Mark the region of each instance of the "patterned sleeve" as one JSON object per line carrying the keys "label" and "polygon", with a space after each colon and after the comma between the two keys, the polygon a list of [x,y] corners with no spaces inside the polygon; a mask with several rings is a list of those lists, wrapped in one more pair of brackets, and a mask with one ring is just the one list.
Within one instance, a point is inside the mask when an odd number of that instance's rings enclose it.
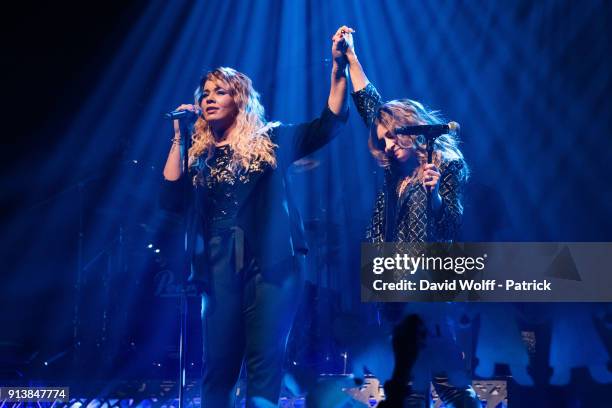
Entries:
{"label": "patterned sleeve", "polygon": [[453,241],[457,239],[461,228],[463,211],[462,200],[465,181],[464,170],[464,162],[461,160],[453,160],[444,163],[440,166],[441,176],[439,191],[442,201],[442,205],[440,212],[436,218],[437,241]]}
{"label": "patterned sleeve", "polygon": [[378,193],[375,203],[371,220],[366,231],[366,241],[370,243],[377,243],[384,242],[384,230],[385,226],[384,217],[384,204],[385,198],[384,189],[381,189]]}
{"label": "patterned sleeve", "polygon": [[371,220],[366,233],[366,241],[372,243],[379,243],[386,242],[387,235],[391,231],[386,231],[387,227],[386,217],[394,218],[394,214],[388,212],[387,205],[391,205],[392,209],[395,204],[394,199],[388,195],[392,194],[389,191],[390,186],[394,186],[397,181],[390,167],[384,167],[384,182],[376,197]]}
{"label": "patterned sleeve", "polygon": [[378,107],[382,102],[381,96],[375,87],[370,82],[366,87],[352,94],[353,99],[359,114],[362,118],[368,128],[369,128],[374,118],[374,116]]}

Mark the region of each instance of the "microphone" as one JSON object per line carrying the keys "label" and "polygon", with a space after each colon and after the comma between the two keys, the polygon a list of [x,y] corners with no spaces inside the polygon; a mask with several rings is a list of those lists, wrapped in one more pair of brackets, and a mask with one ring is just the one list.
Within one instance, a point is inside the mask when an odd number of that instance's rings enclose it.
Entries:
{"label": "microphone", "polygon": [[460,129],[460,125],[456,122],[452,121],[447,124],[421,125],[413,125],[400,127],[395,129],[395,134],[408,135],[422,135],[432,137],[436,137],[445,134],[456,133]]}
{"label": "microphone", "polygon": [[164,118],[170,120],[193,119],[197,119],[197,117],[201,115],[201,110],[198,109],[195,113],[189,110],[177,110],[164,114]]}

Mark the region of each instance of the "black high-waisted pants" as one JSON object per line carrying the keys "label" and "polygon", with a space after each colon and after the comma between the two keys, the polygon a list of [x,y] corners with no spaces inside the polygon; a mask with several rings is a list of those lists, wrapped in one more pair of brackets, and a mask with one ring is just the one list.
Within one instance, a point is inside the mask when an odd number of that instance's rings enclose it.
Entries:
{"label": "black high-waisted pants", "polygon": [[279,397],[287,340],[298,305],[303,286],[304,255],[297,255],[280,264],[272,270],[261,270],[244,245],[244,240],[239,238],[240,231],[234,228],[215,231],[207,241],[207,251],[210,270],[210,283],[203,298],[202,318],[203,328],[203,359],[202,408],[221,408],[233,406],[234,396],[232,392],[239,376],[244,361],[247,374],[247,407],[255,397],[265,399],[276,405]]}

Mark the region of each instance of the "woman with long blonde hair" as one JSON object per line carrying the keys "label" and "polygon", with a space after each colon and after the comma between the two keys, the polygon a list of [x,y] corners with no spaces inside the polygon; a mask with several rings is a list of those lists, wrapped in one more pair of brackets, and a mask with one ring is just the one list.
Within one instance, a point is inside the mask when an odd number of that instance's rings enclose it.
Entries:
{"label": "woman with long blonde hair", "polygon": [[[192,112],[196,120],[190,135],[192,144],[188,151],[188,169],[182,167],[181,152],[185,147],[185,136],[179,123],[175,121],[175,134],[164,170],[162,205],[169,209],[179,210],[188,205],[188,248],[192,260],[190,280],[202,293],[204,354],[202,389],[202,407],[232,407],[232,392],[244,360],[247,373],[247,406],[252,406],[258,399],[276,405],[279,397],[286,342],[298,304],[303,282],[303,259],[307,250],[301,218],[292,200],[286,170],[292,163],[322,147],[336,135],[347,119],[347,61],[342,49],[346,45],[343,34],[339,29],[332,39],[333,64],[329,97],[320,117],[308,123],[287,126],[265,120],[263,108],[250,80],[246,75],[231,68],[218,68],[204,75],[195,93],[195,103],[180,105],[178,109]],[[191,196],[191,200],[180,200],[186,183]]]}

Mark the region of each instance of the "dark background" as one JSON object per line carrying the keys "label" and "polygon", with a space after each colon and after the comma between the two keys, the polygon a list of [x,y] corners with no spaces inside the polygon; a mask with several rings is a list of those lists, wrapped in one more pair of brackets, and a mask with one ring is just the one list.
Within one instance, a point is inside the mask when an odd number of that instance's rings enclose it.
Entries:
{"label": "dark background", "polygon": [[[163,316],[146,314],[148,294],[155,289],[158,272],[177,269],[177,221],[155,210],[155,188],[169,144],[169,127],[159,116],[189,99],[201,72],[219,65],[234,66],[250,75],[261,94],[269,118],[295,123],[318,115],[327,95],[329,64],[328,38],[341,23],[355,26],[358,54],[369,76],[386,99],[408,96],[422,101],[462,124],[463,150],[473,172],[466,196],[464,241],[612,241],[612,190],[609,178],[612,168],[610,26],[612,7],[609,1],[507,2],[358,2],[347,7],[346,2],[242,2],[220,3],[163,2],[41,3],[20,2],[2,14],[3,130],[1,208],[2,226],[0,313],[3,356],[16,366],[38,367],[50,356],[60,362],[70,356],[80,208],[83,216],[83,261],[89,268],[83,287],[92,349],[100,342],[98,323],[102,312],[111,310],[113,348],[125,347],[120,324],[132,325],[131,333],[153,332],[152,320],[163,321]],[[321,270],[325,281],[317,283],[330,290],[357,283],[356,251],[369,215],[379,174],[365,147],[365,129],[354,113],[344,134],[314,158],[321,163],[314,171],[292,175],[305,188],[296,191],[304,217],[310,224],[311,242],[324,249],[310,270]],[[164,357],[175,326],[136,341],[144,362]],[[355,294],[342,293],[340,309],[350,312],[359,302]],[[154,309],[174,317],[173,300],[158,299]],[[159,256],[143,249],[149,241],[162,250]]]}

